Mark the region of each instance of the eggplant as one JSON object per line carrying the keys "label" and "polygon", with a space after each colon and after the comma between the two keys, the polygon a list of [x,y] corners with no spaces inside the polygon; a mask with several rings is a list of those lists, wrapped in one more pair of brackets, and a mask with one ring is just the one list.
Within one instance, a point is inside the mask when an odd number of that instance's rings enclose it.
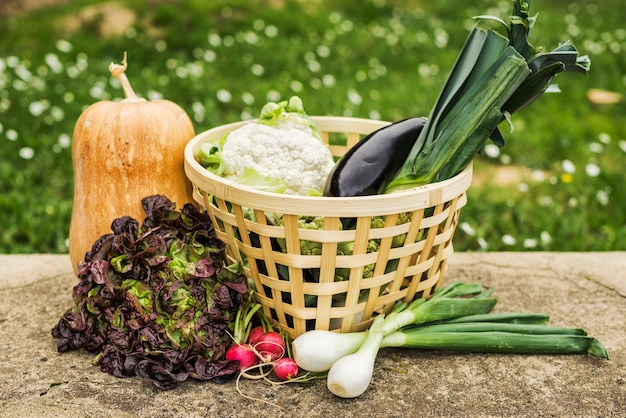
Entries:
{"label": "eggplant", "polygon": [[363,196],[381,194],[404,163],[426,122],[424,117],[415,117],[406,119],[390,124],[371,133],[365,137],[343,155],[335,165],[329,176],[324,189],[324,195],[335,197]]}

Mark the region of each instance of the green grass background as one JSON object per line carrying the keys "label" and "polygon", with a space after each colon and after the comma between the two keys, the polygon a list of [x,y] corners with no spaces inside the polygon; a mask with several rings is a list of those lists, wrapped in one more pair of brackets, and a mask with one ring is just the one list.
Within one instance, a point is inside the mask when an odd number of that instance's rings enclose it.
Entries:
{"label": "green grass background", "polygon": [[[472,25],[472,16],[489,13],[507,19],[512,9],[511,1],[467,0],[308,0],[217,0],[119,1],[77,0],[0,17],[0,253],[66,253],[73,189],[71,138],[74,123],[85,107],[95,102],[120,98],[123,94],[106,69],[110,62],[119,62],[127,50],[130,64],[127,73],[136,92],[148,98],[164,97],[181,105],[191,116],[197,132],[256,115],[265,102],[300,95],[309,114],[366,117],[391,121],[417,115],[427,115]],[[507,145],[497,153],[493,148],[476,160],[474,183],[455,238],[456,251],[537,250],[568,251],[626,250],[624,166],[626,146],[625,102],[601,106],[587,99],[587,91],[598,88],[624,94],[626,83],[626,15],[621,0],[584,1],[562,0],[534,0],[530,12],[539,14],[530,42],[551,49],[568,38],[593,61],[590,76],[567,73],[556,78],[562,93],[544,95],[538,102],[514,116],[515,132],[505,134]],[[131,22],[116,33],[108,34],[127,18]]]}

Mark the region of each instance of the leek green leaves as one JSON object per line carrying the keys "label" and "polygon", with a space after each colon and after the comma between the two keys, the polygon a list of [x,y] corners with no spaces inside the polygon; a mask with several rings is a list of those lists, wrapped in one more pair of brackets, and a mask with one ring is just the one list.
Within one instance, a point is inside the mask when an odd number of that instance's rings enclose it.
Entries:
{"label": "leek green leaves", "polygon": [[[498,129],[498,125],[506,120],[510,121],[510,115],[524,108],[540,97],[552,83],[557,74],[568,71],[586,74],[590,67],[590,59],[586,56],[579,56],[575,47],[569,42],[563,43],[550,52],[544,52],[528,43],[528,37],[537,18],[528,15],[530,0],[514,0],[513,15],[508,23],[495,16],[476,16],[477,21],[458,57],[429,116],[426,124],[416,141],[404,164],[385,189],[385,194],[453,177],[467,166],[490,138],[499,146],[504,146],[504,140]],[[493,29],[480,27],[490,20],[505,27],[506,37]]]}

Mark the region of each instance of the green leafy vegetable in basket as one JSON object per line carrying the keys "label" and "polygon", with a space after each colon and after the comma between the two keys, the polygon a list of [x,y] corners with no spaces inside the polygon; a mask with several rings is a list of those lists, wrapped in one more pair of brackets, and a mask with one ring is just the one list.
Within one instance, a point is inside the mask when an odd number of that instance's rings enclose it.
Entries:
{"label": "green leafy vegetable in basket", "polygon": [[554,327],[546,325],[549,317],[543,314],[517,312],[491,313],[497,302],[492,295],[492,289],[485,290],[480,284],[454,282],[437,290],[430,299],[420,298],[408,304],[401,301],[389,315],[377,315],[368,331],[340,334],[335,332],[319,330],[308,331],[295,339],[292,344],[294,359],[300,368],[314,372],[327,372],[327,385],[330,391],[339,397],[352,398],[364,393],[371,381],[375,359],[380,349],[386,347],[399,347],[419,349],[432,349],[462,352],[531,354],[589,354],[596,357],[608,359],[609,355],[603,345],[580,328]]}
{"label": "green leafy vegetable in basket", "polygon": [[[320,230],[324,230],[324,218],[311,216],[298,216],[298,227],[301,229]],[[322,243],[320,242],[305,240],[300,240],[300,253],[303,255],[322,255]],[[337,244],[337,256],[348,256],[354,254],[354,241],[346,241]],[[305,281],[315,282],[319,281],[319,268],[311,268],[305,270]],[[349,280],[350,268],[336,268],[335,273],[335,281]],[[367,253],[373,253],[379,251],[381,239],[369,239],[365,251]],[[376,216],[371,218],[370,228],[380,228],[384,227],[385,221],[385,216]],[[376,265],[374,263],[364,266],[362,274],[362,278],[369,278],[373,277]],[[394,237],[391,244],[391,248],[399,247],[403,245],[405,240],[406,234],[402,234]],[[396,221],[397,225],[405,224],[411,221],[411,213],[400,213]],[[284,226],[284,217],[278,214],[267,221],[273,225],[280,226]],[[277,238],[275,241],[282,252],[287,253],[286,242],[284,238]],[[388,261],[385,272],[393,270],[397,267],[397,260]],[[288,280],[288,270],[285,268],[279,271],[280,275]],[[316,301],[312,298],[307,305],[312,305]],[[343,230],[343,223],[339,222],[339,230]],[[364,298],[368,297],[365,291],[361,297]],[[350,224],[351,219],[345,219],[346,223]]]}
{"label": "green leafy vegetable in basket", "polygon": [[197,157],[199,163],[216,174],[253,188],[269,192],[302,195],[321,195],[327,178],[334,165],[334,160],[329,148],[322,140],[322,136],[318,126],[305,112],[300,98],[293,96],[287,101],[267,103],[262,109],[258,120],[244,125],[217,141],[202,144]]}
{"label": "green leafy vegetable in basket", "polygon": [[231,336],[237,314],[250,304],[251,295],[247,280],[237,264],[227,265],[223,243],[215,235],[209,216],[188,203],[178,212],[174,204],[163,195],[143,198],[142,203],[147,216],[142,225],[127,215],[112,222],[112,233],[101,236],[79,265],[79,282],[73,289],[74,306],[66,311],[52,331],[59,352],[83,349],[97,354],[96,361],[101,370],[119,377],[136,376],[149,380],[161,389],[171,389],[189,377],[222,382],[236,375],[238,368],[237,363],[225,359],[225,352],[232,343]]}

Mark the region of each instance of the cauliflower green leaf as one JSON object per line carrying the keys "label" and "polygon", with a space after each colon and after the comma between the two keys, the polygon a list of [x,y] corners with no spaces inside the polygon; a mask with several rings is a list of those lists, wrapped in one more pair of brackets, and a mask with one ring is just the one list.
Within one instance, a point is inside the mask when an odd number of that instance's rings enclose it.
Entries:
{"label": "cauliflower green leaf", "polygon": [[305,112],[302,100],[297,96],[293,96],[287,101],[282,101],[277,103],[273,102],[269,102],[262,108],[258,123],[280,129],[298,129],[322,141],[322,134],[317,124]]}
{"label": "cauliflower green leaf", "polygon": [[235,177],[235,181],[240,184],[254,188],[258,190],[276,193],[284,193],[288,186],[287,182],[284,179],[261,175],[254,167],[245,167],[241,175]]}

